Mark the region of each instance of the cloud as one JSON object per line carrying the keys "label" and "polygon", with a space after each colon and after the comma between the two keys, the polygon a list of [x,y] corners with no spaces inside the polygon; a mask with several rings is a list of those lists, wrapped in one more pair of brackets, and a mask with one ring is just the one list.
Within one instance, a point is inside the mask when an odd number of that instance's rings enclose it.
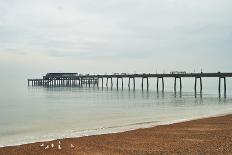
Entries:
{"label": "cloud", "polygon": [[200,1],[186,0],[103,0],[96,1],[90,0],[58,0],[55,2],[51,0],[32,1],[30,0],[11,0],[0,2],[0,56],[8,52],[20,55],[27,55],[33,59],[35,55],[40,54],[45,57],[64,58],[69,63],[70,59],[80,59],[87,61],[95,59],[100,62],[105,59],[109,59],[116,63],[118,59],[124,60],[133,63],[141,60],[145,63],[158,63],[162,66],[170,67],[172,63],[176,63],[176,61],[182,65],[188,63],[188,67],[198,59],[203,66],[210,66],[211,60],[203,62],[211,56],[214,61],[217,57],[228,60],[231,48],[231,31],[232,21],[230,20],[232,12],[230,8],[232,1],[228,0],[215,1],[209,0]]}

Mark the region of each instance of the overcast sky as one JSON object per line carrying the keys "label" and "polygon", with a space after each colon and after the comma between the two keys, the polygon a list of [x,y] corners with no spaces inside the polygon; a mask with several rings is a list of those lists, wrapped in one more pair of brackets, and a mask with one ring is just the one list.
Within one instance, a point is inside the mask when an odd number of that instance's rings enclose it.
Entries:
{"label": "overcast sky", "polygon": [[232,71],[232,4],[232,0],[0,0],[0,69],[1,73],[12,73],[23,74],[23,76],[35,76],[43,74],[47,72],[88,72],[92,73],[119,72],[162,72],[168,72],[172,70],[184,70],[191,72],[200,70],[212,72],[217,71]]}

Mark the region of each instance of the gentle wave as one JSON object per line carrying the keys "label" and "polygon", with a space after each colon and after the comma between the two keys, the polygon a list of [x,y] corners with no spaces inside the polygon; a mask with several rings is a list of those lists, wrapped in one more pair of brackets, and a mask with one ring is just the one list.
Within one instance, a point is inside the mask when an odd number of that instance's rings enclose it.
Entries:
{"label": "gentle wave", "polygon": [[27,139],[22,139],[21,142],[2,145],[0,145],[0,147],[12,146],[16,146],[26,144],[39,142],[50,141],[59,139],[70,138],[75,138],[88,136],[99,135],[115,133],[119,133],[123,132],[130,131],[143,128],[147,128],[154,127],[160,125],[166,125],[183,122],[199,119],[213,117],[222,116],[226,115],[231,114],[229,111],[228,113],[218,114],[211,115],[199,117],[195,117],[186,119],[182,119],[170,121],[163,122],[155,121],[141,122],[124,125],[113,126],[107,127],[103,127],[92,129],[83,130],[75,131],[76,130],[69,131],[63,132],[65,133],[50,134],[42,136],[35,137],[33,136],[25,138]]}

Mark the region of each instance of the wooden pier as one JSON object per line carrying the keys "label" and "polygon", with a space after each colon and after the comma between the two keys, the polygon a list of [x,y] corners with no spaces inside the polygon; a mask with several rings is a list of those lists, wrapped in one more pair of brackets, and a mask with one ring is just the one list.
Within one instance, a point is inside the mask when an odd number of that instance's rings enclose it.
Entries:
{"label": "wooden pier", "polygon": [[215,73],[176,73],[171,72],[170,74],[132,74],[120,73],[122,74],[117,73],[109,75],[94,75],[88,74],[84,75],[76,73],[48,73],[40,79],[28,79],[28,86],[73,86],[84,87],[82,86],[91,87],[100,87],[99,85],[99,81],[101,81],[101,85],[102,89],[104,86],[104,82],[105,80],[105,85],[108,89],[108,87],[113,88],[113,79],[116,79],[116,88],[119,89],[119,82],[121,82],[121,87],[123,90],[124,84],[124,79],[128,78],[128,88],[131,89],[135,89],[136,84],[135,80],[140,79],[142,84],[141,85],[142,91],[144,88],[144,82],[146,82],[146,88],[148,91],[149,87],[149,79],[154,78],[156,78],[157,82],[156,84],[157,92],[159,89],[159,81],[161,78],[162,84],[162,91],[164,91],[164,78],[173,78],[174,80],[174,91],[176,91],[177,85],[178,80],[179,82],[179,86],[180,92],[182,89],[182,78],[194,78],[195,80],[194,87],[195,93],[197,90],[197,84],[199,80],[200,93],[201,91],[202,93],[202,78],[206,78],[215,77],[219,79],[218,88],[219,93],[221,90],[221,82],[223,78],[224,86],[224,92],[226,92],[226,78],[231,77],[232,77],[232,73],[223,73],[219,72]]}

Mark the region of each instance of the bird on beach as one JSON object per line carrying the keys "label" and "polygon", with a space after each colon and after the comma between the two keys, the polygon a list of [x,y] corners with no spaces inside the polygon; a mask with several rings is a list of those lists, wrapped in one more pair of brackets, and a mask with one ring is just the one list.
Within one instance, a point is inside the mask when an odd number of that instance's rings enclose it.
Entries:
{"label": "bird on beach", "polygon": [[49,149],[49,145],[48,144],[45,148],[45,149]]}
{"label": "bird on beach", "polygon": [[61,146],[59,145],[58,144],[58,149],[61,150]]}
{"label": "bird on beach", "polygon": [[54,144],[51,144],[52,149],[54,146]]}
{"label": "bird on beach", "polygon": [[41,144],[40,147],[43,147],[44,145],[45,144]]}
{"label": "bird on beach", "polygon": [[73,148],[76,147],[72,144],[70,145],[72,149]]}
{"label": "bird on beach", "polygon": [[60,144],[60,140],[58,143]]}

